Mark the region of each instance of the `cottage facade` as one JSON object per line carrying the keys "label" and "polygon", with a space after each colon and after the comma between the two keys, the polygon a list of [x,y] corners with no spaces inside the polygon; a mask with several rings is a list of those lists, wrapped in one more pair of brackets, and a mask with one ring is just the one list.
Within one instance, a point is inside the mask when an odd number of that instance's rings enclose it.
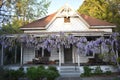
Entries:
{"label": "cottage facade", "polygon": [[[80,14],[72,8],[67,4],[66,4],[57,11],[52,14],[49,15],[40,19],[34,21],[28,24],[23,26],[21,29],[22,30],[27,34],[32,34],[37,37],[42,36],[44,36],[52,34],[56,34],[56,35],[60,32],[64,32],[66,34],[72,34],[72,35],[77,37],[86,36],[88,40],[91,40],[97,38],[97,37],[106,36],[110,35],[112,33],[112,29],[116,27],[115,25],[102,20],[97,19],[83,14]],[[78,63],[79,66],[81,62],[82,63],[87,63],[89,60],[89,58],[94,58],[94,54],[86,56],[85,56],[81,54],[79,58],[78,59],[77,48],[73,46],[72,46],[69,48],[65,48],[64,45],[61,49],[61,52],[60,52],[56,49],[54,49],[50,52],[47,51],[47,50],[40,48],[40,50],[36,50],[33,46],[33,48],[28,48],[24,46],[23,47],[23,53],[21,59],[22,59],[22,63],[25,64],[31,61],[36,57],[38,56],[41,57],[49,57],[49,61],[59,61],[59,65],[61,66],[61,64],[74,63]]]}

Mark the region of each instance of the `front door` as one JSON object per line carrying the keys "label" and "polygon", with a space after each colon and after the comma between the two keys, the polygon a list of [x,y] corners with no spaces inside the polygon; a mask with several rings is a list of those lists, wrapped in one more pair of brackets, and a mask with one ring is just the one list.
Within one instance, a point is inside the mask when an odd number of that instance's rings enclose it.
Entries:
{"label": "front door", "polygon": [[64,46],[64,62],[67,63],[72,63],[72,46],[69,48],[65,48]]}

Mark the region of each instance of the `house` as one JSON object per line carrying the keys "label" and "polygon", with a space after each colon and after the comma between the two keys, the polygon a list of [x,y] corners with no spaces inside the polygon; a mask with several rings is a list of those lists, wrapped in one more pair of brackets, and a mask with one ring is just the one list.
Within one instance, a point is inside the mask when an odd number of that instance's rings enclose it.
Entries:
{"label": "house", "polygon": [[[52,14],[49,15],[40,19],[34,21],[21,27],[21,30],[23,30],[25,34],[29,34],[33,35],[37,37],[44,36],[52,34],[56,34],[56,35],[61,32],[64,32],[66,34],[70,34],[76,37],[86,36],[88,40],[96,39],[97,38],[103,36],[107,36],[111,34],[112,33],[112,29],[116,27],[114,24],[101,20],[95,18],[82,14],[80,14],[72,8],[67,4],[66,4],[57,11]],[[61,52],[59,51],[55,48],[50,51],[52,52],[50,52],[45,49],[41,48],[38,50],[37,51],[34,47],[28,48],[24,46],[23,47],[23,53],[21,53],[21,63],[25,64],[32,61],[35,57],[49,57],[49,61],[59,61],[59,66],[61,66],[61,64],[67,64],[78,63],[79,66],[81,62],[82,63],[87,63],[89,60],[89,58],[93,58],[95,57],[94,54],[86,56],[85,56],[81,54],[79,58],[78,57],[77,51],[76,47],[75,47],[71,45],[70,48],[61,47]]]}
{"label": "house", "polygon": [[[114,24],[104,21],[97,19],[94,18],[83,14],[80,14],[77,12],[67,4],[66,4],[57,11],[54,13],[40,19],[34,21],[24,26],[20,29],[24,31],[24,33],[31,34],[38,34],[39,37],[39,34],[45,36],[43,35],[56,34],[60,32],[63,32],[67,34],[71,34],[78,37],[83,36],[85,36],[90,39],[92,38],[90,37],[94,38],[102,36],[104,36],[108,35],[112,33],[112,29],[116,27]],[[75,47],[72,46],[68,49],[63,47],[60,55],[57,50],[58,49],[54,49],[50,52],[41,48],[39,49],[41,50],[36,50],[33,48],[24,48],[23,53],[23,64],[27,63],[31,61],[33,61],[31,60],[37,56],[35,55],[44,56],[49,56],[49,60],[52,61],[58,60],[62,63],[76,63],[81,62],[79,63],[84,63],[88,62],[89,58],[95,57],[93,56],[95,55],[89,56],[80,56],[80,60],[78,62],[77,54],[76,50],[77,51]],[[62,56],[60,57],[58,56]]]}

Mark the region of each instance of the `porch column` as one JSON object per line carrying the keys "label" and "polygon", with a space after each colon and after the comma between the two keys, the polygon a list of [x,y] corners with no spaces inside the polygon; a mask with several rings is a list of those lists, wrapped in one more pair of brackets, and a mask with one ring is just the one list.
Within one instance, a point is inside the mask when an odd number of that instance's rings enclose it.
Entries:
{"label": "porch column", "polygon": [[59,48],[59,66],[61,66],[61,48]]}
{"label": "porch column", "polygon": [[4,64],[3,59],[4,51],[4,47],[2,45],[1,56],[1,66],[5,65]]}
{"label": "porch column", "polygon": [[17,55],[17,46],[15,46],[15,56],[14,63],[16,63]]}
{"label": "porch column", "polygon": [[80,54],[78,52],[78,66],[80,66]]}
{"label": "porch column", "polygon": [[44,57],[44,48],[42,48],[42,57]]}
{"label": "porch column", "polygon": [[74,47],[72,45],[72,62],[75,63],[74,56]]}
{"label": "porch column", "polygon": [[21,42],[21,59],[20,64],[22,67],[23,63],[23,46]]}

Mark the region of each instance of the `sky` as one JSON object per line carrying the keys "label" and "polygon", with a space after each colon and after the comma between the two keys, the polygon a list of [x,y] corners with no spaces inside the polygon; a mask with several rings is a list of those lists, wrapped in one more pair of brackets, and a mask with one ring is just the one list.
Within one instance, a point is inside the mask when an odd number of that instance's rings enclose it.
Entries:
{"label": "sky", "polygon": [[81,5],[82,4],[84,0],[50,0],[51,2],[51,3],[48,9],[48,14],[49,14],[53,13],[59,9],[65,4],[67,3],[68,4],[72,7],[73,7],[73,9],[77,10]]}

